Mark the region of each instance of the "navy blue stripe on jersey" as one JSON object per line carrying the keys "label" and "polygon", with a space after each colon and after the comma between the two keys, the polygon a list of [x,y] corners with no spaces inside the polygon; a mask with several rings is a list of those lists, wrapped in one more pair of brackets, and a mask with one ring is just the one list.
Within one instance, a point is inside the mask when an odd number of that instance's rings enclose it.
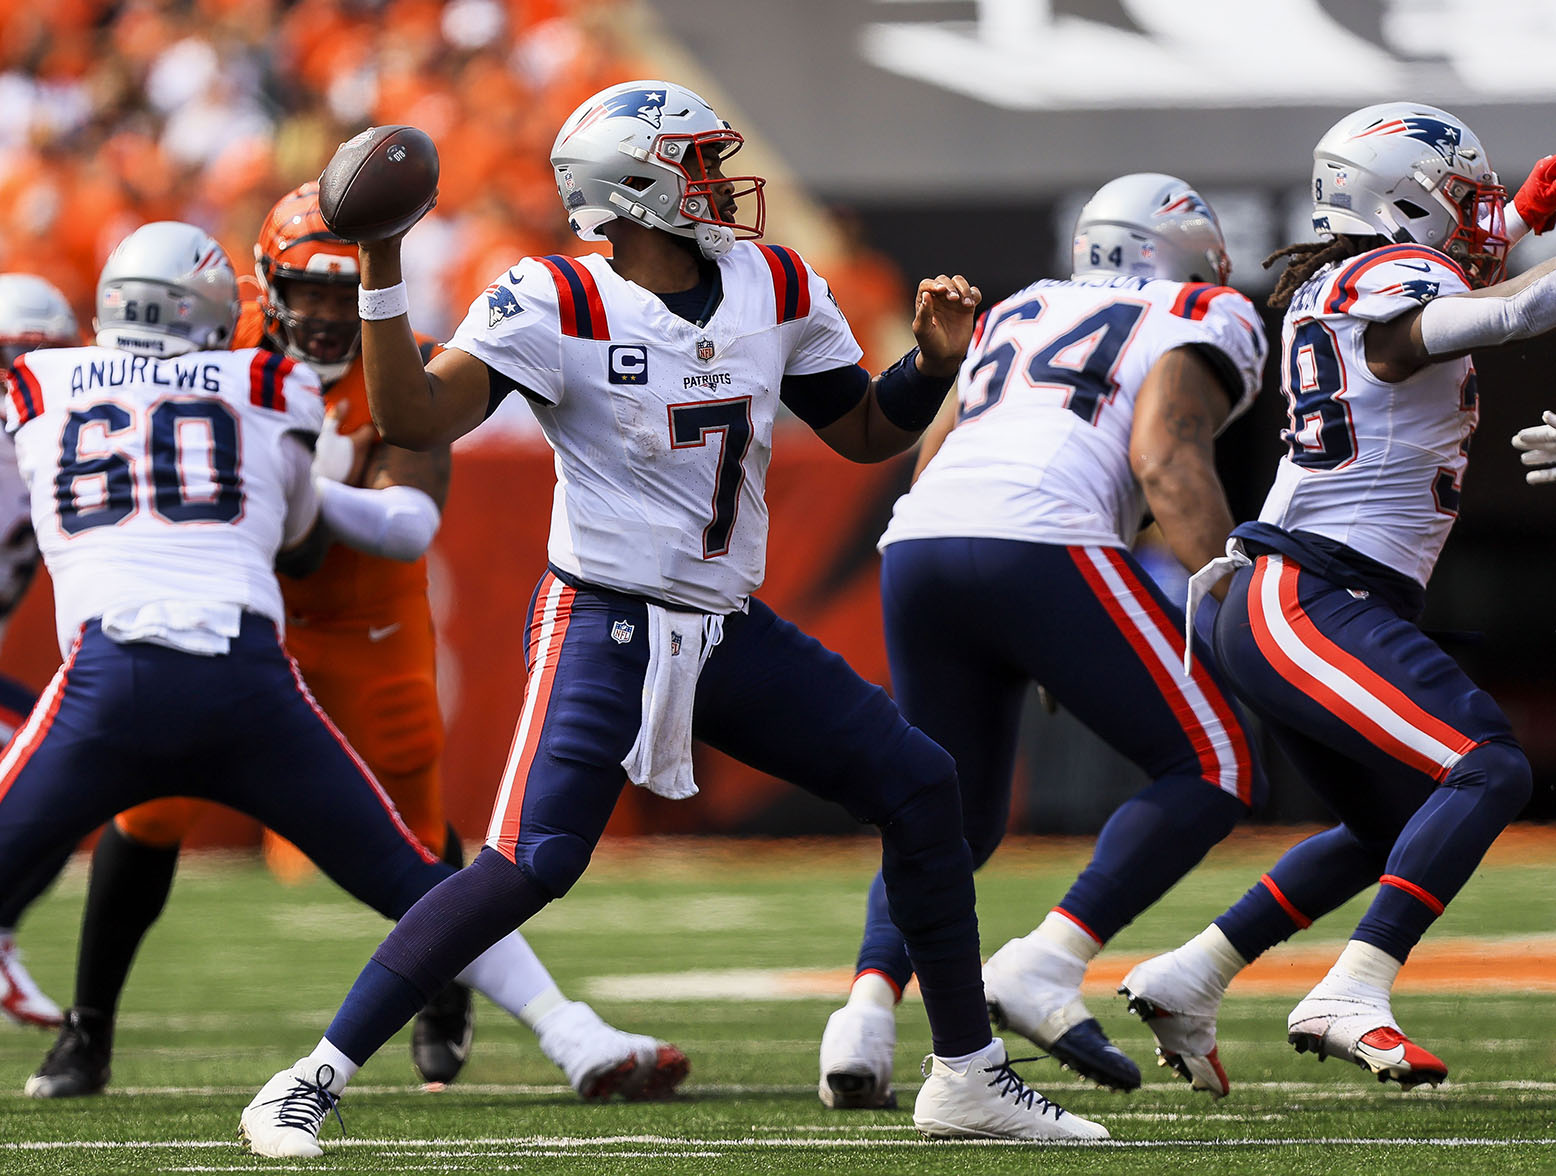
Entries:
{"label": "navy blue stripe on jersey", "polygon": [[817,373],[783,376],[780,387],[780,400],[796,416],[814,430],[822,429],[836,422],[854,408],[867,393],[871,378],[869,373],[862,365],[854,364]]}
{"label": "navy blue stripe on jersey", "polygon": [[1202,320],[1208,312],[1210,304],[1217,296],[1227,293],[1236,293],[1229,287],[1199,283],[1184,285],[1171,310],[1174,315],[1196,321]]}
{"label": "navy blue stripe on jersey", "polygon": [[285,398],[281,388],[282,381],[293,365],[292,361],[280,353],[261,351],[255,355],[250,367],[251,403],[256,406],[282,412],[286,409]]}
{"label": "navy blue stripe on jersey", "polygon": [[803,262],[794,251],[785,247],[762,245],[760,249],[767,263],[774,282],[776,318],[780,324],[807,316],[810,308],[808,273]]}
{"label": "navy blue stripe on jersey", "polygon": [[1359,281],[1366,271],[1377,265],[1398,261],[1423,260],[1436,263],[1452,270],[1466,285],[1470,285],[1461,268],[1450,258],[1434,249],[1412,244],[1401,244],[1383,247],[1364,254],[1343,271],[1333,288],[1331,295],[1324,306],[1324,314],[1348,313],[1360,298]]}
{"label": "navy blue stripe on jersey", "polygon": [[562,255],[549,255],[540,259],[551,274],[558,291],[559,319],[563,334],[575,337],[602,340],[610,338],[602,300],[592,276],[572,258]]}
{"label": "navy blue stripe on jersey", "polygon": [[24,356],[18,356],[12,367],[12,400],[18,427],[28,422],[41,412],[43,403],[42,393],[36,378],[27,367]]}

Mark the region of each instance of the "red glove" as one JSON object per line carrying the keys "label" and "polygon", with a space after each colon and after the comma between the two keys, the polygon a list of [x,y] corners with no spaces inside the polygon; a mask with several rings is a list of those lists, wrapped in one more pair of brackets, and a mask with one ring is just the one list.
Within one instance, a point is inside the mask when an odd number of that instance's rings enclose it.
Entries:
{"label": "red glove", "polygon": [[1514,206],[1518,214],[1537,236],[1556,227],[1556,154],[1538,160],[1514,198]]}

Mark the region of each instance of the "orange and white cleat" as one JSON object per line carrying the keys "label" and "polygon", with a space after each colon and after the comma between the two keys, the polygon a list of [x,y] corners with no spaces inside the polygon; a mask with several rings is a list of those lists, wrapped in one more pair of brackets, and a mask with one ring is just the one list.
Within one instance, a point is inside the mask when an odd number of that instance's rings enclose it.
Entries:
{"label": "orange and white cleat", "polygon": [[1332,971],[1294,1008],[1288,1019],[1288,1040],[1299,1053],[1314,1052],[1320,1060],[1331,1057],[1347,1060],[1374,1074],[1380,1082],[1397,1081],[1404,1090],[1423,1084],[1436,1085],[1447,1079],[1447,1065],[1427,1050],[1410,1041],[1398,1026],[1392,1014],[1388,992]]}
{"label": "orange and white cleat", "polygon": [[1216,1038],[1216,1018],[1225,988],[1207,954],[1192,943],[1140,963],[1125,976],[1118,991],[1127,998],[1128,1008],[1145,1022],[1156,1039],[1159,1065],[1169,1067],[1197,1090],[1205,1091],[1219,1099],[1229,1092],[1229,1079],[1219,1060]]}
{"label": "orange and white cleat", "polygon": [[568,1001],[547,1013],[534,1026],[542,1052],[564,1071],[570,1085],[583,1098],[592,1102],[618,1096],[631,1102],[669,1099],[689,1073],[689,1062],[679,1048],[648,1036],[626,1033],[607,1024],[584,1002]]}

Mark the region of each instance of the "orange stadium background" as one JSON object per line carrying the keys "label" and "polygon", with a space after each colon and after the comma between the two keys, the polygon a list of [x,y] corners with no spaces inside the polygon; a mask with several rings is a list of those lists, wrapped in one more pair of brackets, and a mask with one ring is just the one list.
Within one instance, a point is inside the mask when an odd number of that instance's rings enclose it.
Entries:
{"label": "orange stadium background", "polygon": [[[547,159],[557,125],[586,96],[624,77],[651,76],[667,68],[635,6],[613,0],[135,0],[55,0],[47,4],[0,4],[0,73],[15,83],[0,136],[0,272],[37,272],[66,292],[84,328],[91,322],[96,275],[116,241],[144,221],[182,218],[212,230],[242,274],[251,271],[255,236],[270,205],[298,182],[316,177],[336,145],[367,125],[402,122],[424,128],[439,143],[442,171],[437,213],[406,240],[417,327],[444,338],[492,276],[525,254],[588,252],[564,222]],[[544,445],[492,427],[456,455],[452,492],[432,561],[447,739],[444,767],[450,816],[467,838],[481,835],[521,701],[524,678],[521,617],[544,562],[553,469]],[[886,678],[876,594],[875,540],[908,467],[852,468],[797,426],[777,444],[769,491],[774,523],[766,599],[881,682]],[[788,192],[768,237],[799,245],[831,282],[876,370],[900,353],[910,297],[895,265],[863,246],[856,224],[815,212],[798,190]],[[794,791],[708,752],[697,767],[705,796],[678,806],[629,787],[612,832],[774,829],[773,809]],[[39,689],[58,665],[48,576],[41,573],[0,648],[0,669]],[[251,844],[259,837],[252,822],[224,810],[210,814],[194,839],[197,844]]]}

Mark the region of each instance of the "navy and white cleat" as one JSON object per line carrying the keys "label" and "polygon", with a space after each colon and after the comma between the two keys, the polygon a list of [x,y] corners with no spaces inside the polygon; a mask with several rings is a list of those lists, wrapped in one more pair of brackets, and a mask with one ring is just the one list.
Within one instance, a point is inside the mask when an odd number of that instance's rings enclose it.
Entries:
{"label": "navy and white cleat", "polygon": [[275,1074],[261,1089],[241,1114],[239,1136],[253,1154],[274,1158],[314,1158],[324,1154],[319,1142],[320,1126],[333,1110],[344,1131],[338,1108],[339,1096],[330,1089],[336,1074],[330,1065],[321,1065],[311,1074],[305,1058],[292,1067]]}
{"label": "navy and white cleat", "polygon": [[990,958],[983,970],[986,999],[991,1019],[998,1028],[1014,1030],[1053,1056],[1064,1067],[1101,1086],[1126,1092],[1138,1088],[1142,1079],[1137,1065],[1108,1039],[1097,1019],[1090,1014],[1078,995],[1085,963],[1036,938],[1030,936],[1010,941]]}
{"label": "navy and white cleat", "polygon": [[1109,1138],[1109,1133],[1105,1126],[1070,1113],[1025,1084],[1013,1069],[1002,1040],[996,1037],[985,1051],[957,1069],[933,1054],[923,1059],[926,1078],[915,1101],[914,1126],[928,1138],[984,1138],[1058,1142],[1074,1142]]}

